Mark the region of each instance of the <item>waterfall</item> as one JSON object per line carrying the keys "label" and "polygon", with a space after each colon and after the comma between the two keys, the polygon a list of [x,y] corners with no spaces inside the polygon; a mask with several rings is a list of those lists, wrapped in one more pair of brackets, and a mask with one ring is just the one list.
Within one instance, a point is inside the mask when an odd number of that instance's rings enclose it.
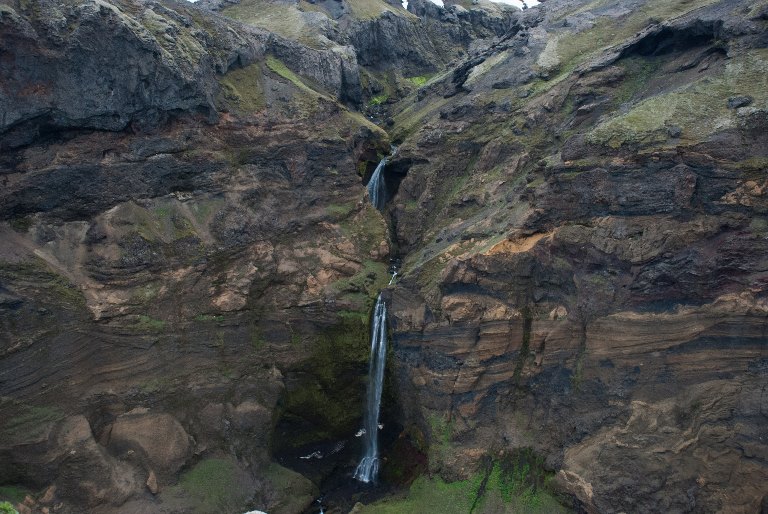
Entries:
{"label": "waterfall", "polygon": [[387,201],[386,194],[386,187],[383,174],[382,172],[388,161],[388,157],[384,157],[377,166],[367,186],[371,203],[377,210],[381,211],[384,207]]}
{"label": "waterfall", "polygon": [[387,191],[383,171],[388,162],[389,159],[395,155],[397,151],[397,147],[392,144],[390,155],[383,158],[382,159],[377,166],[368,183],[367,187],[371,204],[379,211],[383,210],[388,200],[387,195]]}
{"label": "waterfall", "polygon": [[371,335],[371,351],[369,365],[369,380],[367,388],[367,396],[366,409],[364,415],[364,449],[363,456],[355,472],[354,477],[361,482],[368,483],[375,481],[378,473],[378,442],[379,414],[384,382],[384,375],[387,347],[387,318],[386,305],[380,294],[375,305]]}

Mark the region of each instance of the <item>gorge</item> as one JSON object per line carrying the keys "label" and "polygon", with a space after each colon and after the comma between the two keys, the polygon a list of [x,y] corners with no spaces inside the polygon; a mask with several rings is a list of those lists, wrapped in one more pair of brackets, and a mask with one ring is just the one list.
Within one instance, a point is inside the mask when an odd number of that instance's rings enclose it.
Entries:
{"label": "gorge", "polygon": [[408,1],[393,0],[0,0],[0,500],[21,513],[317,513],[683,512],[768,513],[768,3],[763,0],[547,0],[524,10],[483,0]]}

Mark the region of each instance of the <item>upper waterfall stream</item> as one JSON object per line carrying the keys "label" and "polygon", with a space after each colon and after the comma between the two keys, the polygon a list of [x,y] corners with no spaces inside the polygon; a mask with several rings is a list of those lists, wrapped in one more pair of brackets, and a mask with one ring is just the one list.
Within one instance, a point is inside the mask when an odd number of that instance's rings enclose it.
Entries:
{"label": "upper waterfall stream", "polygon": [[391,154],[381,159],[370,179],[367,186],[370,202],[377,210],[382,211],[389,199],[384,174],[384,170],[390,158],[394,156],[397,151],[397,147],[391,146]]}

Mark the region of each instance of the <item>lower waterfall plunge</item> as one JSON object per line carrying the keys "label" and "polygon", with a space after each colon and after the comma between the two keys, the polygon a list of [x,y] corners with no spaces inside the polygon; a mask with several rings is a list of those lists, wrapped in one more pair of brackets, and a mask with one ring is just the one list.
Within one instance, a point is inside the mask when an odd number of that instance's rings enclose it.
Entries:
{"label": "lower waterfall plunge", "polygon": [[364,415],[364,449],[363,456],[355,472],[354,477],[361,482],[368,483],[375,481],[377,477],[379,465],[378,435],[379,415],[383,389],[387,347],[387,316],[386,305],[380,294],[375,305],[371,335],[371,351],[369,365],[369,380],[367,388],[367,394],[366,409]]}

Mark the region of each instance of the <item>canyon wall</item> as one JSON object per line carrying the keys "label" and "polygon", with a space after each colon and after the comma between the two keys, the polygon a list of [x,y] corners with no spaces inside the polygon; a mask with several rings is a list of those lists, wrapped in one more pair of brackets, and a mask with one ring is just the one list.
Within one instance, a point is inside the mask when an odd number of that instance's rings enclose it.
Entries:
{"label": "canyon wall", "polygon": [[[382,288],[390,310],[391,342],[385,418],[403,429],[382,473],[420,468],[431,478],[458,483],[486,475],[474,501],[475,512],[505,511],[482,500],[492,464],[525,452],[564,506],[582,512],[761,512],[768,496],[768,303],[766,299],[768,240],[768,9],[764,3],[707,0],[598,2],[549,0],[525,12],[488,3],[454,2],[444,8],[416,0],[407,9],[381,1],[207,1],[197,5],[173,2],[0,0],[0,460],[0,498],[30,495],[29,509],[65,512],[237,512],[248,507],[287,513],[307,510],[329,476],[355,466],[354,432],[359,428],[367,367],[369,311]],[[381,214],[368,204],[364,185],[392,142],[399,148],[384,170],[391,200]],[[328,469],[303,472],[297,451],[344,447]],[[402,262],[397,282],[388,287],[390,257]]]}

